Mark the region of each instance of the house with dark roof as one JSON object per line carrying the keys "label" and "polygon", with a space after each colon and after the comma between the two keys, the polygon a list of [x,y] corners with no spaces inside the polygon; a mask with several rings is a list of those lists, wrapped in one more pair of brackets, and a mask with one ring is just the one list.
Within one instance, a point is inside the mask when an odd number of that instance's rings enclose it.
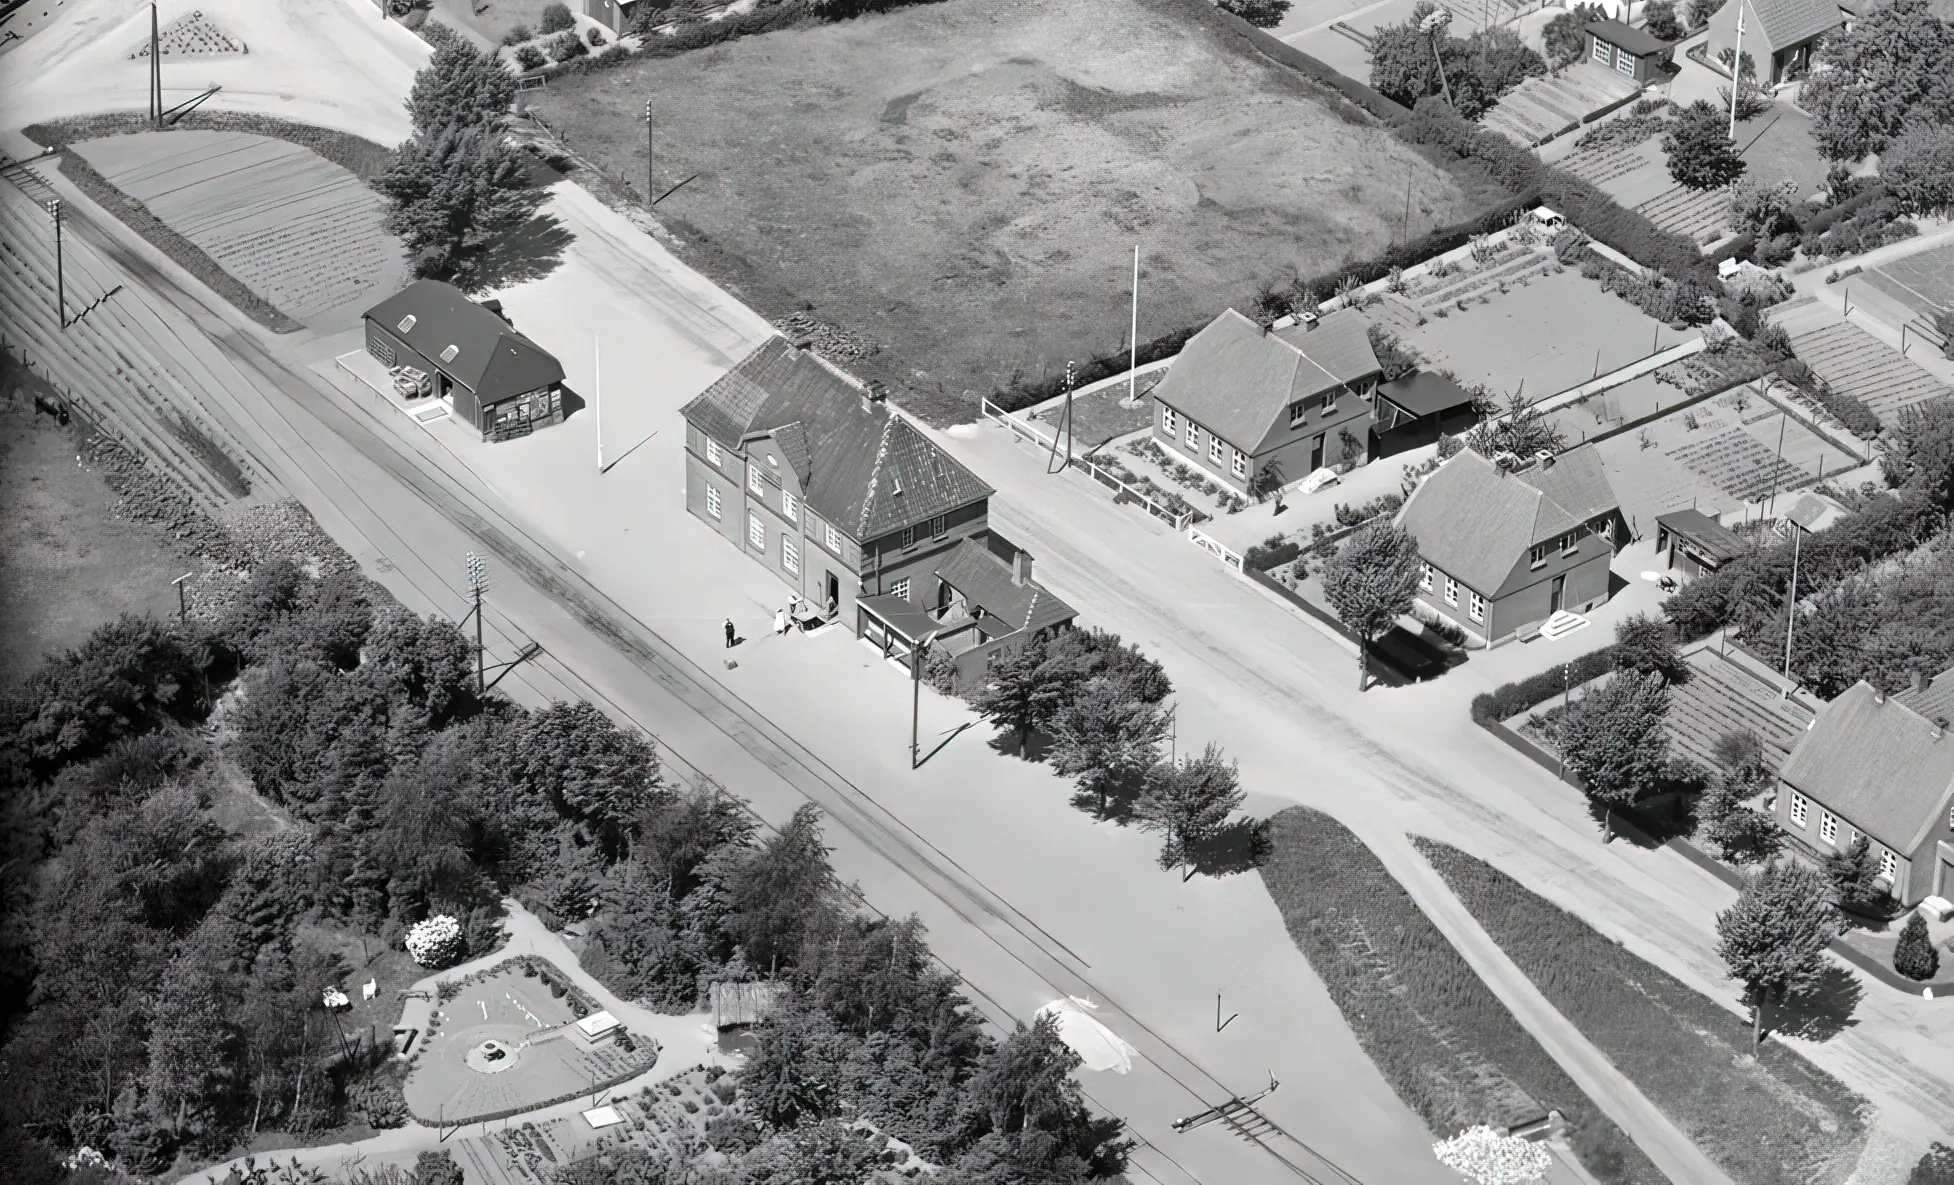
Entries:
{"label": "house with dark roof", "polygon": [[553,356],[515,329],[496,301],[480,305],[458,289],[442,282],[423,278],[363,313],[366,351],[390,370],[406,366],[429,377],[432,396],[448,405],[454,417],[478,429],[486,441],[502,441],[528,435],[537,427],[559,423],[564,419],[563,368]]}
{"label": "house with dark roof", "polygon": [[1863,680],[1826,705],[1792,750],[1781,771],[1775,816],[1787,835],[1810,855],[1828,855],[1866,840],[1893,895],[1906,907],[1954,889],[1954,744],[1945,714],[1929,717],[1917,709],[1928,704],[1922,697],[1888,696]]}
{"label": "house with dark roof", "polygon": [[1369,453],[1373,460],[1432,443],[1442,434],[1459,435],[1471,429],[1480,420],[1476,397],[1453,379],[1441,373],[1418,370],[1376,386],[1372,400],[1373,416]]}
{"label": "house with dark roof", "polygon": [[1242,494],[1255,487],[1259,476],[1272,471],[1278,485],[1299,481],[1324,466],[1365,461],[1372,414],[1369,398],[1382,372],[1369,340],[1367,321],[1354,310],[1346,309],[1292,323],[1266,327],[1230,308],[1189,340],[1154,391],[1154,439],[1220,483]]}
{"label": "house with dark roof", "polygon": [[1672,60],[1672,46],[1644,30],[1616,20],[1589,22],[1584,28],[1587,44],[1587,61],[1643,85],[1662,80]]}
{"label": "house with dark roof", "polygon": [[1835,0],[1730,0],[1710,18],[1707,46],[1709,57],[1718,62],[1734,61],[1737,48],[1737,28],[1740,12],[1742,20],[1742,51],[1755,65],[1756,81],[1767,86],[1787,80],[1788,75],[1801,74],[1809,68],[1812,52],[1823,37],[1844,26],[1847,17]]}
{"label": "house with dark roof", "polygon": [[[918,639],[944,631],[943,614],[955,604],[984,612],[966,612],[986,641],[1025,628],[1049,628],[1055,605],[1068,623],[1073,612],[1029,579],[1030,558],[990,530],[987,514],[991,489],[887,405],[878,391],[783,338],[774,336],[680,410],[686,422],[686,500],[691,513],[776,576],[794,595],[830,618],[853,622],[860,634],[904,656]],[[995,572],[986,583],[968,548],[989,553]],[[1012,564],[1022,565],[1023,581],[1011,581]]]}
{"label": "house with dark roof", "polygon": [[1752,550],[1751,545],[1715,518],[1694,508],[1660,514],[1656,519],[1657,529],[1656,554],[1671,568],[1676,568],[1693,577],[1716,571],[1725,564]]}
{"label": "house with dark roof", "polygon": [[1560,610],[1586,611],[1610,598],[1610,563],[1617,547],[1628,539],[1628,527],[1595,449],[1586,445],[1555,457],[1544,456],[1525,466],[1498,464],[1464,448],[1423,479],[1400,510],[1396,521],[1416,539],[1423,566],[1417,597],[1429,607],[1490,646],[1534,628]]}

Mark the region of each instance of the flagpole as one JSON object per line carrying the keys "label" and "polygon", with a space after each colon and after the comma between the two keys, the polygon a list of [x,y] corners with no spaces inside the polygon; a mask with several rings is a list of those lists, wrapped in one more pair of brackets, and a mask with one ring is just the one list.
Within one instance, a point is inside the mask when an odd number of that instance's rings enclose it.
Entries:
{"label": "flagpole", "polygon": [[596,421],[597,433],[597,451],[598,469],[601,474],[604,470],[601,411],[601,352],[600,339],[593,334],[593,341],[595,376],[595,383],[593,391],[593,409]]}
{"label": "flagpole", "polygon": [[1129,405],[1137,403],[1137,306],[1140,260],[1140,247],[1136,241],[1134,252],[1134,258],[1130,334],[1129,393],[1128,401]]}
{"label": "flagpole", "polygon": [[1732,66],[1733,82],[1729,132],[1729,138],[1734,144],[1743,65],[1742,56],[1742,37],[1744,29],[1743,11],[1746,0],[1739,0],[1736,27],[1734,58]]}

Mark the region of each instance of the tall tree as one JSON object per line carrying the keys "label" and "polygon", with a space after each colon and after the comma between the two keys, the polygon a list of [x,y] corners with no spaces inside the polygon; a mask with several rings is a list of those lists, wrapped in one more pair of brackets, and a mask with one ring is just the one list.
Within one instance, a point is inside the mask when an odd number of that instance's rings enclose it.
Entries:
{"label": "tall tree", "polygon": [[1673,624],[1666,620],[1637,613],[1618,623],[1615,632],[1616,669],[1659,675],[1666,684],[1675,685],[1687,682],[1693,670],[1682,659]]}
{"label": "tall tree", "polygon": [[1538,405],[1538,401],[1529,401],[1518,387],[1496,402],[1484,387],[1478,387],[1474,402],[1480,421],[1466,435],[1466,444],[1481,455],[1493,460],[1505,452],[1526,460],[1542,453],[1560,453],[1566,446],[1564,432]]}
{"label": "tall tree", "polygon": [[1719,952],[1735,978],[1745,984],[1747,1002],[1752,1010],[1754,1045],[1762,1045],[1763,1009],[1767,1002],[1781,1003],[1788,997],[1810,993],[1818,986],[1827,967],[1825,952],[1841,925],[1829,885],[1820,874],[1792,861],[1770,865],[1751,875],[1735,904],[1718,915]]}
{"label": "tall tree", "polygon": [[1678,184],[1692,190],[1711,190],[1733,183],[1744,174],[1746,166],[1727,137],[1725,114],[1704,100],[1697,100],[1684,110],[1663,139],[1662,146],[1667,156],[1669,173]]}
{"label": "tall tree", "polygon": [[1645,29],[1652,36],[1662,41],[1673,43],[1682,40],[1684,36],[1683,26],[1677,14],[1674,0],[1651,0],[1644,9]]}
{"label": "tall tree", "polygon": [[1880,869],[1867,837],[1861,835],[1848,847],[1834,851],[1824,858],[1824,871],[1833,888],[1837,901],[1842,908],[1861,913],[1879,912],[1890,900],[1889,888],[1879,883]]}
{"label": "tall tree", "polygon": [[506,117],[515,96],[516,79],[496,54],[479,51],[466,38],[454,37],[435,50],[427,66],[416,72],[407,105],[417,136],[429,136],[447,127],[499,126]]}
{"label": "tall tree", "polygon": [[1245,799],[1235,761],[1225,760],[1219,747],[1210,742],[1200,756],[1162,763],[1150,773],[1133,809],[1141,828],[1162,833],[1163,847],[1158,859],[1162,869],[1181,868],[1183,883],[1192,877],[1193,850],[1220,832]]}
{"label": "tall tree", "polygon": [[1881,180],[1906,213],[1923,217],[1945,217],[1954,213],[1954,126],[1917,120],[1891,142],[1881,155],[1879,168]]}
{"label": "tall tree", "polygon": [[1220,7],[1259,28],[1273,28],[1279,25],[1291,6],[1291,0],[1217,0]]}
{"label": "tall tree", "polygon": [[1098,677],[1089,681],[1052,723],[1052,746],[1048,755],[1055,772],[1078,779],[1080,791],[1096,797],[1103,814],[1109,795],[1134,787],[1159,760],[1158,749],[1168,736],[1168,720],[1157,706],[1135,695],[1128,680]]}
{"label": "tall tree", "polygon": [[794,961],[809,930],[827,920],[832,910],[833,876],[822,834],[819,809],[810,803],[802,805],[778,832],[762,841],[728,879],[729,911],[725,924],[730,937],[740,945],[751,967],[768,970]]}
{"label": "tall tree", "polygon": [[1782,845],[1783,834],[1775,819],[1751,804],[1770,787],[1771,774],[1760,765],[1746,765],[1719,770],[1713,777],[1697,808],[1698,834],[1715,846],[1724,859],[1739,863],[1763,863],[1776,857]]}
{"label": "tall tree", "polygon": [[1371,644],[1394,627],[1399,617],[1410,612],[1422,565],[1415,538],[1394,522],[1381,521],[1362,527],[1342,542],[1324,567],[1322,578],[1324,594],[1339,619],[1359,637],[1359,689],[1364,690],[1368,683],[1368,655]]}
{"label": "tall tree", "polygon": [[1123,1171],[1129,1144],[1117,1137],[1118,1122],[1095,1118],[1087,1108],[1072,1074],[1081,1060],[1060,1038],[1055,1019],[1042,1014],[1029,1027],[1022,1024],[987,1057],[970,1083],[966,1101],[969,1130],[991,1141],[1007,1172],[999,1179],[1042,1183],[1111,1177]]}
{"label": "tall tree", "polygon": [[1944,509],[1954,509],[1954,398],[1938,397],[1903,408],[1880,460],[1883,477],[1889,487],[1916,491]]}
{"label": "tall tree", "polygon": [[1925,917],[1916,910],[1909,915],[1897,941],[1894,953],[1894,968],[1902,975],[1917,981],[1931,980],[1938,971],[1939,955],[1930,938]]}
{"label": "tall tree", "polygon": [[1669,742],[1664,726],[1669,704],[1669,690],[1660,675],[1618,669],[1603,685],[1590,691],[1572,706],[1559,725],[1557,741],[1568,767],[1582,779],[1588,796],[1604,805],[1605,837],[1612,838],[1612,809],[1627,807],[1656,786],[1668,767]]}
{"label": "tall tree", "polygon": [[201,1125],[244,1087],[244,1047],[236,1016],[239,992],[233,976],[194,946],[174,960],[163,978],[151,1010],[149,1052],[149,1096],[156,1119],[182,1134],[193,1119]]}
{"label": "tall tree", "polygon": [[1845,32],[1828,36],[1809,77],[1800,89],[1799,105],[1813,115],[1812,135],[1823,153],[1834,160],[1853,161],[1884,150],[1912,118],[1929,125],[1954,122],[1954,82],[1947,65],[1954,56],[1954,26],[1936,16],[1929,0],[1895,0],[1870,8]]}
{"label": "tall tree", "polygon": [[377,186],[392,202],[385,218],[386,229],[403,240],[418,276],[448,280],[467,289],[480,281],[484,253],[490,244],[533,212],[536,195],[527,192],[527,174],[518,151],[504,143],[499,127],[480,125],[446,125],[403,143]]}
{"label": "tall tree", "polygon": [[638,734],[624,730],[591,703],[556,703],[530,714],[507,730],[507,761],[501,772],[522,792],[538,796],[566,818],[578,820],[609,854],[617,854],[631,825],[638,820],[659,790],[658,760],[653,746]]}

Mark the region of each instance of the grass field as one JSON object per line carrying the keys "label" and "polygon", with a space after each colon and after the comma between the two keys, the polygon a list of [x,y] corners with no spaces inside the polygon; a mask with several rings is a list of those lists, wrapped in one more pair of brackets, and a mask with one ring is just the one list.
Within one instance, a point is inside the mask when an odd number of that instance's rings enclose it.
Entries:
{"label": "grass field", "polygon": [[125,613],[175,615],[176,595],[170,581],[197,565],[187,553],[164,542],[158,531],[111,515],[117,499],[95,471],[76,465],[76,443],[48,418],[33,416],[31,396],[19,392],[0,403],[0,554],[0,613],[9,624],[0,637],[0,687],[9,687],[31,675],[44,658],[82,643],[96,627]]}
{"label": "grass field", "polygon": [[1446,845],[1421,839],[1418,845],[1481,924],[1557,1008],[1706,1153],[1742,1185],[1839,1182],[1850,1176],[1865,1132],[1862,1099],[1784,1045],[1770,1041],[1753,1053],[1746,1021],[1645,962],[1490,866]]}
{"label": "grass field", "polygon": [[698,175],[657,208],[697,248],[690,258],[774,318],[810,303],[815,314],[885,347],[855,369],[890,382],[908,406],[938,423],[976,418],[978,399],[1022,373],[1032,379],[1125,343],[1133,247],[1143,249],[1139,338],[1148,340],[1249,300],[1265,279],[1332,272],[1344,258],[1369,257],[1400,231],[1409,188],[1413,236],[1482,208],[1498,191],[1440,170],[1340,98],[1268,59],[1202,0],[950,0],[831,24],[806,26],[557,81],[524,97],[573,150],[634,195],[645,188],[645,99],[654,101],[660,189]]}
{"label": "grass field", "polygon": [[1269,822],[1270,853],[1260,873],[1293,938],[1323,981],[1365,1050],[1397,1092],[1441,1136],[1479,1122],[1502,1125],[1558,1109],[1569,1122],[1568,1140],[1587,1169],[1602,1183],[1658,1183],[1664,1178],[1627,1136],[1607,1118],[1512,1016],[1371,852],[1354,835],[1326,815],[1297,806],[1277,814]]}

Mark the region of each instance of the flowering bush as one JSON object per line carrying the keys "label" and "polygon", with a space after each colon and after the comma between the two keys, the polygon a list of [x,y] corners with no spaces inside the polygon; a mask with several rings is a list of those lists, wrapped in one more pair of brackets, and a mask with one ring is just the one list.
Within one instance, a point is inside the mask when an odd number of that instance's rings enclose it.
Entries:
{"label": "flowering bush", "polygon": [[1488,1126],[1481,1125],[1467,1129],[1451,1139],[1434,1144],[1434,1153],[1440,1161],[1478,1185],[1518,1185],[1541,1180],[1551,1167],[1553,1158],[1545,1148],[1518,1136],[1505,1136]]}
{"label": "flowering bush", "polygon": [[404,944],[417,963],[423,966],[439,968],[451,964],[460,956],[462,947],[460,924],[454,916],[442,914],[432,916],[414,925],[405,937]]}

